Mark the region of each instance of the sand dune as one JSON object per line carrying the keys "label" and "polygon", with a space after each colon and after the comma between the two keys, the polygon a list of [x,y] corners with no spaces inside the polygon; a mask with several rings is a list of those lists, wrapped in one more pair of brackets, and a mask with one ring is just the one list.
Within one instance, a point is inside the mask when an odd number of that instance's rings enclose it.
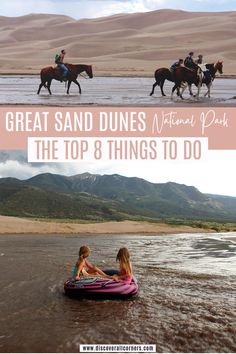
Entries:
{"label": "sand dune", "polygon": [[67,62],[92,64],[96,75],[104,74],[109,75],[115,74],[136,75],[153,75],[154,70],[158,67],[171,65],[173,61],[181,57],[185,57],[190,50],[203,54],[206,62],[215,62],[219,59],[224,61],[224,74],[235,74],[236,49],[236,12],[208,13],[187,12],[175,10],[160,10],[147,13],[125,14],[89,20],[85,19],[77,21],[69,17],[58,15],[34,14],[14,18],[0,17],[0,73],[38,73],[42,66],[54,65],[54,56],[63,48],[67,48]]}

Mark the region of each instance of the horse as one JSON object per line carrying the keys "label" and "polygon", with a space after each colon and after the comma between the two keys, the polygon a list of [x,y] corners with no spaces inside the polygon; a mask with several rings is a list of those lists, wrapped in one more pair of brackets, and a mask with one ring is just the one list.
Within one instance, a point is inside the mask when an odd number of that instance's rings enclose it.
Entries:
{"label": "horse", "polygon": [[[73,65],[75,64],[65,64],[69,71],[67,77],[68,79],[67,94],[69,94],[69,90],[71,85],[71,82],[73,82],[77,85],[79,89],[79,93],[81,94],[81,88],[79,83],[77,80],[78,75],[82,73],[82,72],[86,72],[89,77],[89,78],[93,78],[92,66],[91,65],[79,64]],[[60,68],[58,67],[52,68],[54,67],[45,67],[40,71],[41,82],[38,89],[37,94],[39,94],[41,89],[43,86],[48,89],[50,95],[52,94],[50,89],[51,83],[53,79],[60,81],[62,81],[62,73]]]}
{"label": "horse", "polygon": [[[173,99],[173,95],[175,90],[177,89],[177,90],[181,88],[183,83],[186,82],[190,88],[192,84],[194,84],[198,87],[198,91],[196,97],[198,98],[200,93],[200,89],[202,84],[202,79],[203,79],[202,75],[202,71],[200,67],[199,67],[195,70],[188,69],[187,67],[183,67],[181,66],[176,68],[173,75],[175,84],[173,88],[172,87],[171,99]],[[183,97],[182,97],[184,89],[183,90],[179,95],[183,100]]]}
{"label": "horse", "polygon": [[162,95],[162,96],[166,96],[163,90],[163,88],[165,80],[167,80],[173,82],[174,82],[173,73],[167,68],[160,68],[155,71],[154,76],[156,81],[153,85],[152,91],[151,91],[150,95],[151,97],[154,93],[155,88],[157,85],[160,86],[161,91]]}
{"label": "horse", "polygon": [[[205,67],[208,71],[208,75],[203,72],[204,76],[203,74],[202,84],[205,84],[207,87],[207,91],[204,96],[205,98],[208,94],[209,99],[210,97],[210,91],[212,84],[212,83],[215,78],[217,72],[220,72],[218,73],[223,74],[223,61],[217,61],[217,63],[209,64],[204,64]],[[191,83],[189,86],[189,89],[190,95],[193,95],[191,87]],[[183,94],[184,88],[182,92],[181,94]],[[200,66],[201,68],[201,65]]]}

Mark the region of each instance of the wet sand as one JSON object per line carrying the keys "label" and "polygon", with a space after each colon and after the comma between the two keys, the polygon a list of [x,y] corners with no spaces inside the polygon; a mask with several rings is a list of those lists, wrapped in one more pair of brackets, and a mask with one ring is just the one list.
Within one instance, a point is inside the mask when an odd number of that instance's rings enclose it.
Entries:
{"label": "wet sand", "polygon": [[[156,344],[158,352],[235,352],[236,318],[235,304],[236,284],[235,270],[236,246],[229,241],[221,240],[222,234],[209,237],[205,234],[186,235],[144,236],[104,235],[99,237],[51,235],[47,237],[40,235],[1,235],[0,240],[0,290],[0,352],[78,352],[80,344]],[[134,269],[140,288],[139,296],[127,301],[99,301],[70,299],[63,294],[63,283],[70,273],[77,258],[78,249],[83,244],[88,244],[93,252],[89,260],[104,269],[117,267],[115,257],[118,249],[123,246],[127,246],[131,252]]]}
{"label": "wet sand", "polygon": [[189,232],[193,233],[200,232],[212,232],[212,230],[208,230],[186,226],[171,225],[160,223],[139,222],[133,221],[112,222],[96,223],[63,222],[49,221],[40,221],[14,217],[2,216],[0,214],[0,234],[51,234],[49,233],[58,234],[118,234],[122,233],[127,234],[160,234],[181,233],[185,233]]}
{"label": "wet sand", "polygon": [[235,243],[236,243],[236,236],[234,237],[226,237],[223,239],[231,241]]}
{"label": "wet sand", "polygon": [[[79,81],[81,85],[82,95],[78,95],[78,88],[73,84],[71,85],[70,96],[66,94],[65,84],[54,80],[53,79],[51,88],[52,96],[50,96],[45,88],[42,88],[40,96],[36,94],[40,83],[39,76],[31,76],[18,75],[14,76],[0,76],[0,105],[29,105],[52,106],[75,106],[79,105],[94,106],[181,106],[191,106],[195,107],[202,106],[236,106],[236,89],[236,79],[215,79],[212,90],[211,98],[204,98],[203,96],[206,91],[205,87],[202,88],[201,96],[199,100],[190,97],[186,91],[184,95],[185,101],[176,97],[172,102],[170,96],[173,83],[166,81],[164,91],[167,96],[162,97],[158,86],[153,96],[149,96],[154,82],[154,78],[123,77],[95,77],[92,79],[85,79],[79,76]],[[192,92],[196,92],[195,88]]]}

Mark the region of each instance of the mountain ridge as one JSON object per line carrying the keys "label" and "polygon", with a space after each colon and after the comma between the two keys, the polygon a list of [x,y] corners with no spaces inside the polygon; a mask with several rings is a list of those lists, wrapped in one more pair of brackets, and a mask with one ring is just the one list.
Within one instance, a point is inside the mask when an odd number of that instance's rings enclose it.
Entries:
{"label": "mountain ridge", "polygon": [[99,220],[151,219],[160,220],[180,219],[207,220],[236,221],[236,197],[232,197],[204,194],[194,187],[173,182],[161,183],[152,183],[136,177],[125,177],[117,174],[109,175],[102,175],[85,173],[72,176],[64,176],[57,174],[44,173],[25,180],[19,180],[15,178],[0,178],[0,213],[4,215],[48,217],[73,218]]}

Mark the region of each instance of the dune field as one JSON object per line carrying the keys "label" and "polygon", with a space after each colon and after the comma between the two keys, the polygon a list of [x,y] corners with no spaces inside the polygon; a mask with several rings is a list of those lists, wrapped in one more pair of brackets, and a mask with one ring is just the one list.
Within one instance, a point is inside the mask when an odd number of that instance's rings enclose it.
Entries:
{"label": "dune field", "polygon": [[187,12],[176,10],[159,10],[154,12],[131,14],[123,14],[103,18],[76,20],[67,16],[40,14],[32,14],[25,16],[12,18],[6,17],[0,17],[0,74],[21,73],[37,74],[43,66],[54,65],[54,56],[64,47],[67,51],[66,62],[92,64],[95,75],[148,76],[152,76],[155,69],[164,66],[169,67],[176,59],[185,57],[189,51],[194,51],[196,56],[203,53],[206,63],[224,60],[224,74],[231,75],[235,73],[236,50],[236,12],[207,13]]}

